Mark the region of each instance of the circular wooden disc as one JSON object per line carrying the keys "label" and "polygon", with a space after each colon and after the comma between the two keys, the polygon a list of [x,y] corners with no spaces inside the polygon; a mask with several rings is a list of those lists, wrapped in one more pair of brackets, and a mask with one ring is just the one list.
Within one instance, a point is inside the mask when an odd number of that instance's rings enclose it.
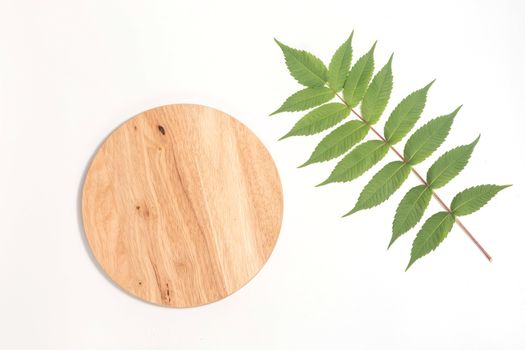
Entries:
{"label": "circular wooden disc", "polygon": [[223,112],[204,106],[183,104],[165,106],[146,111],[127,121],[111,134],[97,152],[87,173],[83,190],[82,204],[83,222],[88,241],[95,257],[106,272],[119,286],[136,296],[149,302],[172,307],[189,307],[210,303],[225,297],[239,289],[257,274],[269,257],[278,237],[282,219],[283,203],[281,183],[271,156],[255,135],[245,126]]}

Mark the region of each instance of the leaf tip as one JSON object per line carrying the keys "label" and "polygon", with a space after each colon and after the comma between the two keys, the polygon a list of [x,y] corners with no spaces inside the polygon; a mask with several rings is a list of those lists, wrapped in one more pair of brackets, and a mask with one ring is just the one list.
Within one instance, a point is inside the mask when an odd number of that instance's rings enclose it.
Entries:
{"label": "leaf tip", "polygon": [[463,105],[459,105],[451,114],[451,117],[454,118],[461,109]]}
{"label": "leaf tip", "polygon": [[426,85],[426,86],[422,89],[428,91],[432,85],[433,85],[436,80],[437,79],[433,79],[431,82]]}
{"label": "leaf tip", "polygon": [[328,184],[332,182],[328,179],[326,179],[326,180],[314,186],[316,187],[320,187]]}
{"label": "leaf tip", "polygon": [[342,218],[349,216],[360,210],[360,208],[356,206],[357,207],[355,207],[347,213],[342,216]]}
{"label": "leaf tip", "polygon": [[292,135],[288,133],[288,134],[285,135],[278,139],[278,141],[280,141],[289,137],[292,136]]}
{"label": "leaf tip", "polygon": [[413,259],[412,256],[405,270],[405,272],[410,268],[417,259]]}
{"label": "leaf tip", "polygon": [[302,164],[296,167],[298,168],[302,168],[307,166],[311,164],[310,161],[311,160],[308,160]]}
{"label": "leaf tip", "polygon": [[271,116],[275,115],[284,111],[282,108],[283,107],[279,107],[279,108],[270,114],[268,115]]}
{"label": "leaf tip", "polygon": [[276,38],[274,38],[274,40],[281,49],[284,50],[286,46],[286,45],[281,42]]}

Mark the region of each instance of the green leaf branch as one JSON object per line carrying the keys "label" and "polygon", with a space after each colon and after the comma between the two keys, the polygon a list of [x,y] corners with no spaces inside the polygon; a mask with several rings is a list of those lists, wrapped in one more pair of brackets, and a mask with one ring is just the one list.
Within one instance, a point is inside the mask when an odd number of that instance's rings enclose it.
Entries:
{"label": "green leaf branch", "polygon": [[[380,120],[388,104],[393,87],[392,54],[384,66],[374,75],[374,52],[376,43],[352,65],[352,34],[336,51],[327,68],[320,59],[308,52],[292,48],[276,40],[284,55],[287,67],[293,78],[305,88],[291,95],[272,115],[284,112],[310,111],[296,123],[290,131],[281,138],[318,134],[341,123],[352,113],[356,118],[336,127],[323,138],[306,161],[300,167],[323,162],[343,156],[326,179],[317,186],[340,182],[349,182],[359,177],[380,162],[390,150],[397,156],[399,160],[388,163],[374,175],[361,192],[354,207],[344,217],[376,206],[387,200],[400,188],[411,173],[417,177],[422,184],[409,190],[398,205],[392,225],[392,234],[388,247],[421,221],[432,197],[444,208],[426,220],[416,235],[407,269],[416,261],[437,248],[456,224],[480,250],[488,260],[493,259],[458,217],[470,214],[478,210],[500,191],[509,186],[485,185],[475,186],[457,194],[448,206],[435,190],[443,187],[461,172],[468,162],[479,138],[468,144],[451,149],[440,156],[428,170],[425,178],[414,166],[431,156],[442,144],[450,132],[454,119],[460,110],[460,106],[450,113],[431,120],[415,131],[406,142],[402,153],[394,146],[403,140],[412,130],[422,115],[426,102],[428,92],[434,81],[411,93],[395,106],[385,123],[383,134],[374,125]],[[378,139],[360,143],[371,131]]]}

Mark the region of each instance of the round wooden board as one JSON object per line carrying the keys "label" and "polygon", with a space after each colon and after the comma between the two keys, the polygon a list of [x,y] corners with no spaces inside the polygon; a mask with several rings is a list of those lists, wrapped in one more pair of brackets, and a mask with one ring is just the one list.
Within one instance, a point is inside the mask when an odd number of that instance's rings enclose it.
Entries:
{"label": "round wooden board", "polygon": [[83,189],[82,204],[83,222],[87,239],[95,257],[111,279],[124,289],[137,297],[156,304],[174,307],[189,307],[210,303],[226,297],[240,288],[256,275],[270,256],[279,234],[282,218],[283,205],[282,190],[279,176],[271,156],[255,135],[245,126],[225,113],[205,106],[181,104],[164,106],[146,111],[127,121],[110,135],[97,152],[87,173]]}

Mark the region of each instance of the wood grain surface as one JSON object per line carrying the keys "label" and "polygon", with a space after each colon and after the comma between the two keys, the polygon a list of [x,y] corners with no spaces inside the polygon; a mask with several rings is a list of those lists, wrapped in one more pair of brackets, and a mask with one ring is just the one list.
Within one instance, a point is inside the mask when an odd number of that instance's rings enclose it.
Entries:
{"label": "wood grain surface", "polygon": [[190,307],[209,303],[225,297],[239,289],[255,276],[270,256],[279,234],[282,219],[283,203],[281,183],[271,156],[255,135],[245,126],[223,112],[205,106],[181,104],[165,106],[146,111],[127,121],[110,135],[97,152],[86,175],[82,198],[83,223],[89,244],[95,257],[111,279],[124,289],[137,297],[156,304],[174,307]]}

